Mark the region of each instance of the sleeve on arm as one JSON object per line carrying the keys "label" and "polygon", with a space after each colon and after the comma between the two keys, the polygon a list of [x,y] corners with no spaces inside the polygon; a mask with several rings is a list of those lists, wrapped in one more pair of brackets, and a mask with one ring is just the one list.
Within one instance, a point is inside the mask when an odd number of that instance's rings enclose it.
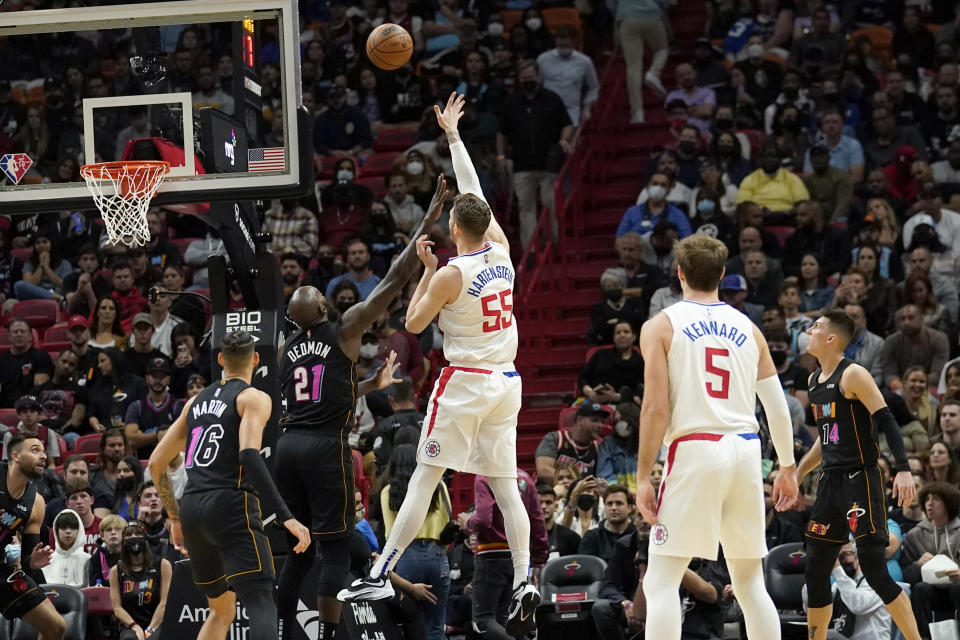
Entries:
{"label": "sleeve on arm", "polygon": [[457,182],[458,190],[462,193],[470,193],[478,197],[486,203],[480,184],[478,176],[475,170],[466,148],[462,140],[449,145],[452,161]]}

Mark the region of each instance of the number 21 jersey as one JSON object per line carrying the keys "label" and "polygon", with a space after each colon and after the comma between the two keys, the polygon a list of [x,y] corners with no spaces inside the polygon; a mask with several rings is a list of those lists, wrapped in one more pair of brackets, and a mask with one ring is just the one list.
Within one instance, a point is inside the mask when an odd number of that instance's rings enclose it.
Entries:
{"label": "number 21 jersey", "polygon": [[517,330],[513,315],[513,287],[515,274],[509,253],[503,245],[488,240],[480,250],[451,258],[447,264],[461,271],[462,284],[460,294],[454,302],[443,306],[440,312],[438,326],[444,334],[443,350],[445,358],[452,364],[466,364],[481,363],[500,364],[511,363],[515,360],[518,342]]}
{"label": "number 21 jersey", "polygon": [[250,385],[237,378],[230,378],[208,386],[195,397],[186,417],[187,431],[187,442],[185,454],[185,466],[187,474],[187,482],[184,493],[188,494],[220,489],[238,489],[253,490],[241,479],[239,456],[239,429],[241,419],[236,408],[236,397]]}
{"label": "number 21 jersey", "polygon": [[663,310],[671,322],[673,333],[668,355],[671,415],[664,441],[667,445],[679,437],[697,432],[726,433],[757,432],[758,426],[755,415],[757,371],[760,351],[754,336],[754,326],[747,316],[724,303],[706,304],[683,300]]}

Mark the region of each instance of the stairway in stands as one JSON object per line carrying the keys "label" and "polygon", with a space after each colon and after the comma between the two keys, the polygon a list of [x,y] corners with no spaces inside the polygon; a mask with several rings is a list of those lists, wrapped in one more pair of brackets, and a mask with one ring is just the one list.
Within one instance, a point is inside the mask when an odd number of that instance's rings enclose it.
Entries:
{"label": "stairway in stands", "polygon": [[[618,53],[615,57],[594,61],[601,76],[600,100],[594,111],[594,116],[581,133],[576,152],[568,164],[569,182],[566,213],[562,220],[562,238],[550,262],[540,270],[521,316],[520,330],[521,344],[516,364],[523,377],[524,401],[518,424],[518,465],[530,471],[534,471],[534,452],[543,434],[558,427],[558,413],[575,398],[577,378],[585,363],[590,310],[600,299],[600,273],[619,262],[614,247],[614,233],[625,210],[635,202],[653,148],[671,143],[660,98],[645,89],[646,124],[630,125],[624,60]],[[703,3],[698,0],[683,0],[670,12],[674,33],[671,43],[671,55],[663,77],[664,85],[671,89],[675,64],[691,59],[695,41],[704,33]],[[524,280],[530,291],[531,279]]]}

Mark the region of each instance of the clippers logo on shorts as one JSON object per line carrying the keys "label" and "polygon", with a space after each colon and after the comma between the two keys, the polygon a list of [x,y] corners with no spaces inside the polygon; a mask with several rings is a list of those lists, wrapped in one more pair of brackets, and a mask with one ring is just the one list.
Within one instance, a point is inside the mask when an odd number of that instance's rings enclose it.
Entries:
{"label": "clippers logo on shorts", "polygon": [[668,532],[666,527],[661,524],[655,524],[651,530],[650,536],[654,544],[659,545],[665,544],[668,538]]}
{"label": "clippers logo on shorts", "polygon": [[858,505],[855,501],[849,511],[845,514],[848,521],[848,526],[852,534],[856,532],[858,524],[858,518],[865,515],[866,511],[858,506]]}
{"label": "clippers logo on shorts", "polygon": [[818,523],[814,521],[810,521],[808,527],[808,531],[816,535],[826,535],[826,534],[830,527],[830,524],[825,525]]}
{"label": "clippers logo on shorts", "polygon": [[432,458],[438,456],[440,452],[440,444],[435,440],[430,440],[425,443],[424,451],[425,455]]}

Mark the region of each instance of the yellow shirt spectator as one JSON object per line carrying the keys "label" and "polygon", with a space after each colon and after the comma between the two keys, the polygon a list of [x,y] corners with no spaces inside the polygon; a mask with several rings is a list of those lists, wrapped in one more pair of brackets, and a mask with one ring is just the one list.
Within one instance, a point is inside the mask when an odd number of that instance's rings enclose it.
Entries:
{"label": "yellow shirt spectator", "polygon": [[746,177],[741,183],[737,194],[736,203],[751,201],[768,210],[778,212],[791,210],[796,203],[810,198],[809,193],[801,178],[793,173],[781,168],[771,176],[766,173],[761,169],[757,169]]}

